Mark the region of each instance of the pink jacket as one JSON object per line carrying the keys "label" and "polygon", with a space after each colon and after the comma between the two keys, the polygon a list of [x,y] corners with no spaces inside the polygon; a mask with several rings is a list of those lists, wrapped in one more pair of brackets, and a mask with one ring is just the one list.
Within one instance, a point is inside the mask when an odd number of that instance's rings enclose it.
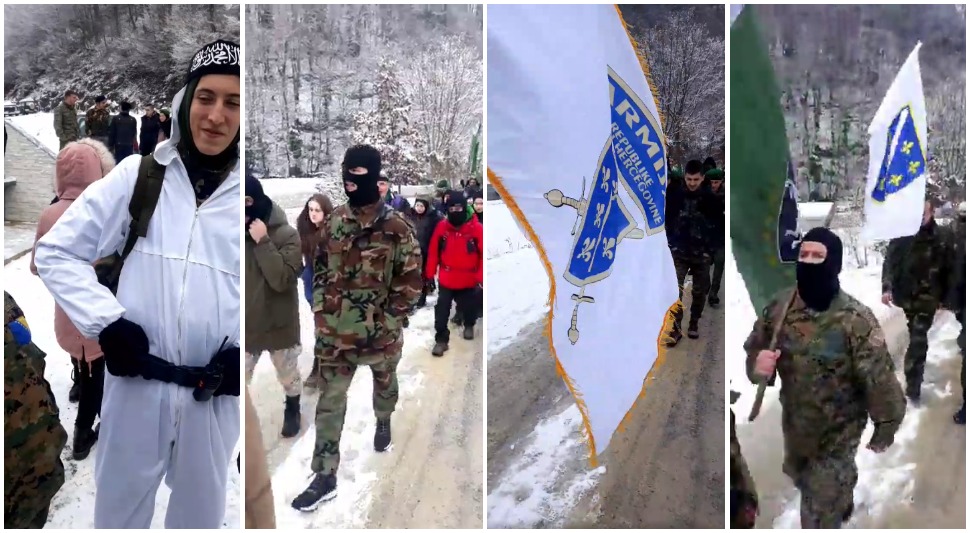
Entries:
{"label": "pink jacket", "polygon": [[[59,153],[56,163],[56,192],[59,200],[45,209],[41,214],[35,237],[35,245],[53,226],[61,216],[89,185],[106,175],[115,165],[114,159],[106,147],[98,141],[89,138],[70,143]],[[54,330],[58,345],[76,359],[83,358],[89,362],[101,357],[103,353],[97,341],[84,338],[61,308],[55,303],[55,317]],[[32,252],[30,269],[33,274],[37,274]]]}

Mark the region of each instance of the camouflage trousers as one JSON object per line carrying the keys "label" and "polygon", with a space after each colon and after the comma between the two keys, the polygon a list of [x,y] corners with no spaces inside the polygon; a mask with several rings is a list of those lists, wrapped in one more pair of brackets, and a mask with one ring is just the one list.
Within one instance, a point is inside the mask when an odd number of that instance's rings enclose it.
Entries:
{"label": "camouflage trousers", "polygon": [[[298,366],[298,358],[302,351],[302,346],[298,344],[293,347],[281,350],[270,351],[270,358],[276,370],[278,380],[285,392],[286,396],[299,396],[302,391],[301,377]],[[253,371],[261,354],[246,353],[246,373],[247,385],[251,382]]]}
{"label": "camouflage trousers", "polygon": [[[321,364],[319,368],[321,381],[320,392],[315,412],[316,437],[311,466],[312,471],[316,473],[335,474],[340,464],[340,440],[345,419],[348,397],[348,392],[359,365],[349,364],[331,365]],[[374,413],[377,419],[386,420],[390,418],[397,404],[399,391],[396,371],[398,359],[382,361],[369,366],[373,379],[373,390],[372,399]]]}
{"label": "camouflage trousers", "polygon": [[[43,529],[47,521],[51,502],[53,498],[65,482],[65,471],[60,456],[53,456],[54,463],[46,463],[42,460],[32,465],[24,477],[14,480],[5,476],[4,529]],[[57,450],[58,454],[66,440],[66,433],[59,425],[56,429],[64,436],[61,445]]]}
{"label": "camouflage trousers", "polygon": [[908,387],[918,388],[922,384],[928,345],[927,334],[933,323],[936,311],[936,305],[931,307],[924,306],[913,308],[903,308],[908,323],[909,339],[909,345],[904,358],[904,372]]}
{"label": "camouflage trousers", "polygon": [[[710,284],[710,270],[711,262],[709,258],[701,257],[687,257],[674,254],[673,258],[678,282],[679,298],[682,303],[684,286],[687,275],[692,275],[692,286],[691,291],[692,301],[690,310],[691,314],[690,320],[699,320],[705,307]],[[679,332],[684,312],[682,305],[678,305],[674,313],[674,329]]]}
{"label": "camouflage trousers", "polygon": [[713,260],[713,268],[709,292],[709,298],[717,296],[720,291],[723,274],[725,259],[725,250],[723,247],[716,251]]}
{"label": "camouflage trousers", "polygon": [[797,465],[786,464],[786,472],[799,490],[801,498],[800,503],[801,525],[802,529],[839,529],[849,517],[853,507],[853,491],[858,479],[857,468],[855,462],[855,448],[847,452],[806,460]]}

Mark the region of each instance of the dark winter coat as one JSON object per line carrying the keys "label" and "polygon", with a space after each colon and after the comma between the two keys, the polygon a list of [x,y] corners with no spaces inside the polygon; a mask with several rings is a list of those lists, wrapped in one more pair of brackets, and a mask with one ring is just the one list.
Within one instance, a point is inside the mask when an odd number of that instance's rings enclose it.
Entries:
{"label": "dark winter coat", "polygon": [[[718,215],[717,203],[710,190],[702,185],[697,191],[689,191],[683,181],[672,182],[667,194],[665,211],[668,245],[672,252],[680,256],[699,258],[712,255],[715,249],[716,222]],[[723,240],[723,228],[721,234]]]}
{"label": "dark winter coat", "polygon": [[130,116],[129,112],[123,111],[120,114],[112,119],[109,127],[108,142],[109,149],[113,152],[116,161],[120,163],[123,159],[133,153],[137,132],[137,122],[135,118]]}
{"label": "dark winter coat", "polygon": [[462,226],[455,228],[446,218],[438,223],[432,237],[425,269],[425,279],[433,279],[437,273],[440,286],[452,290],[470,289],[483,282],[483,228],[476,217],[470,217]]}
{"label": "dark winter coat", "polygon": [[427,200],[423,198],[419,198],[415,202],[424,204],[426,212],[422,215],[418,215],[415,211],[412,220],[415,227],[415,232],[422,254],[422,272],[427,264],[427,259],[430,248],[431,240],[435,230],[443,218],[442,215],[432,208]]}
{"label": "dark winter coat", "polygon": [[938,225],[935,220],[931,220],[930,224],[920,228],[915,235],[892,239],[888,246],[882,272],[883,292],[891,292],[894,304],[905,309],[918,309],[934,312],[946,296],[950,279],[949,273],[951,253],[948,227]]}
{"label": "dark winter coat", "polygon": [[171,117],[163,122],[159,120],[160,134],[158,137],[158,143],[163,141],[171,138],[171,126],[172,122]]}
{"label": "dark winter coat", "polygon": [[157,113],[150,116],[143,116],[141,120],[141,128],[139,138],[140,151],[144,154],[151,153],[158,142],[158,137],[161,126]]}
{"label": "dark winter coat", "polygon": [[948,285],[948,293],[945,304],[948,309],[955,312],[965,310],[966,306],[966,222],[965,215],[960,215],[954,221],[951,226],[950,253],[950,277]]}
{"label": "dark winter coat", "polygon": [[716,250],[722,250],[725,246],[725,211],[726,207],[725,203],[725,183],[722,183],[720,190],[716,192],[711,189],[711,193],[713,200],[713,211],[712,213],[714,217],[713,224],[712,242]]}
{"label": "dark winter coat", "polygon": [[246,349],[249,353],[290,348],[300,343],[299,304],[297,281],[303,266],[299,236],[295,228],[288,224],[284,211],[274,203],[267,224],[267,236],[257,244],[247,233],[245,241],[246,293]]}

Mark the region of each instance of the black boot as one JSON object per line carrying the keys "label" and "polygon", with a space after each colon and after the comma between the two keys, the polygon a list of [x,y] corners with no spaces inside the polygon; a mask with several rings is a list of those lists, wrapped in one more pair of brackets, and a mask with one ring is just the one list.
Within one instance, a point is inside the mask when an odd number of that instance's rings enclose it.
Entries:
{"label": "black boot", "polygon": [[680,329],[679,325],[675,325],[675,326],[668,335],[668,337],[665,342],[666,347],[670,348],[674,347],[679,343],[683,336]]}
{"label": "black boot", "polygon": [[708,297],[708,305],[713,308],[717,308],[719,305],[720,301],[717,295],[715,294],[714,294]]}
{"label": "black boot", "polygon": [[688,332],[688,337],[692,339],[696,339],[699,337],[698,326],[698,321],[692,318],[689,323]]}
{"label": "black boot", "polygon": [[423,308],[426,306],[427,302],[427,297],[426,293],[422,292],[422,294],[416,304],[415,308],[418,309]]}
{"label": "black boot", "polygon": [[389,418],[385,420],[377,419],[374,438],[374,447],[376,452],[383,452],[389,450],[391,443],[391,423]]}
{"label": "black boot", "polygon": [[315,473],[308,488],[296,497],[291,504],[294,509],[306,512],[314,510],[323,502],[328,501],[336,497],[336,493],[337,486],[335,474],[327,474]]}
{"label": "black boot", "polygon": [[281,435],[285,438],[289,438],[297,435],[300,431],[301,420],[300,411],[300,395],[294,396],[287,396],[285,400],[284,420]]}
{"label": "black boot", "polygon": [[960,410],[956,412],[953,416],[954,422],[960,425],[965,425],[965,410],[966,406],[965,403],[961,406]]}
{"label": "black boot", "polygon": [[89,454],[98,439],[98,428],[95,429],[79,427],[75,426],[75,430],[73,440],[72,452],[74,460],[79,461],[84,460]]}
{"label": "black boot", "polygon": [[436,342],[432,350],[432,355],[438,357],[443,356],[444,352],[448,350],[448,342]]}
{"label": "black boot", "polygon": [[474,326],[465,326],[463,332],[463,338],[466,340],[473,340],[474,338]]}
{"label": "black boot", "polygon": [[912,404],[918,404],[920,400],[921,392],[921,383],[911,381],[907,383],[905,394]]}
{"label": "black boot", "polygon": [[78,403],[80,396],[80,382],[79,377],[80,365],[78,360],[72,358],[71,360],[73,365],[72,378],[73,383],[69,393],[69,403]]}

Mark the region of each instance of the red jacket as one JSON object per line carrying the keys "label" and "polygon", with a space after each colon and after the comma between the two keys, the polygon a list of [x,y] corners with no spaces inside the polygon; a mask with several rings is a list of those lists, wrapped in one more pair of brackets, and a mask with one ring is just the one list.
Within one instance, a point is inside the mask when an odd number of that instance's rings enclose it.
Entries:
{"label": "red jacket", "polygon": [[438,269],[439,284],[443,287],[454,290],[467,289],[483,283],[483,225],[473,216],[459,228],[455,228],[445,219],[438,223],[432,236],[429,249],[425,275],[426,279],[433,279]]}

